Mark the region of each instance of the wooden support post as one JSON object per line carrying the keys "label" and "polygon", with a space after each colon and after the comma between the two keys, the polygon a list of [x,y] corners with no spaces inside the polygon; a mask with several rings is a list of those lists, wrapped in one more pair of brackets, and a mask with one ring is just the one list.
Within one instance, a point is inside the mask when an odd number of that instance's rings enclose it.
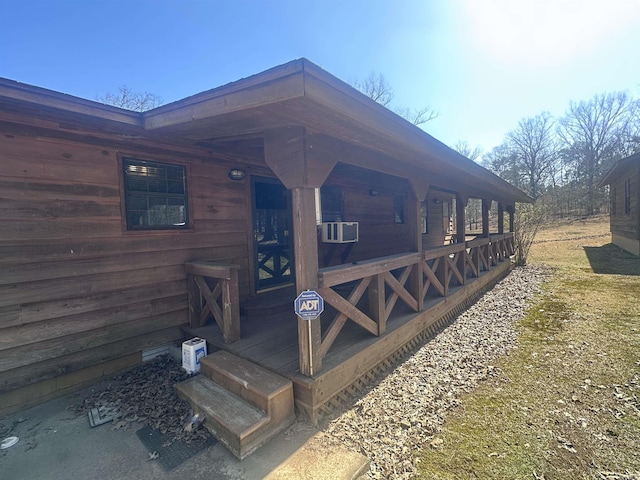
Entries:
{"label": "wooden support post", "polygon": [[485,239],[489,237],[489,213],[491,206],[491,200],[482,199],[482,235]]}
{"label": "wooden support post", "polygon": [[504,232],[504,208],[502,203],[498,201],[498,234],[503,234]]}
{"label": "wooden support post", "polygon": [[509,206],[508,212],[509,214],[509,232],[514,232],[514,218],[515,206]]}
{"label": "wooden support post", "polygon": [[231,268],[229,272],[230,279],[223,281],[222,292],[222,304],[223,316],[225,320],[225,324],[223,334],[226,343],[231,343],[240,339],[240,323],[239,300],[238,268]]}
{"label": "wooden support post", "polygon": [[481,246],[477,246],[473,248],[472,249],[471,253],[472,261],[478,273],[476,276],[479,276],[481,271],[480,249],[482,248]]}
{"label": "wooden support post", "polygon": [[449,288],[449,278],[450,280],[449,268],[447,258],[441,257],[439,261],[438,267],[435,272],[436,276],[443,287],[443,296],[448,296]]}
{"label": "wooden support post", "polygon": [[[317,229],[315,221],[315,189],[308,187],[298,187],[292,189],[293,231],[293,239],[295,262],[296,289],[298,294],[306,290],[316,290],[318,286],[318,258]],[[298,333],[300,370],[303,375],[311,376],[320,371],[322,367],[321,340],[321,323],[320,318],[313,320],[303,320],[298,317]]]}
{"label": "wooden support post", "polygon": [[458,243],[464,243],[466,239],[465,213],[465,209],[468,201],[468,197],[464,197],[458,193],[456,196],[456,238]]}
{"label": "wooden support post", "polygon": [[[318,286],[318,256],[317,233],[315,214],[315,188],[320,187],[324,182],[337,162],[336,158],[327,154],[323,147],[323,138],[316,138],[312,141],[303,126],[288,126],[264,131],[264,143],[265,161],[280,180],[292,193],[293,229],[293,242],[294,250],[296,287],[298,294],[305,290],[315,290]],[[309,321],[298,318],[298,331],[300,370],[303,375],[311,376],[320,371],[322,367],[321,338],[321,318]]]}
{"label": "wooden support post", "polygon": [[368,302],[371,318],[375,320],[378,326],[378,336],[383,335],[386,331],[385,293],[385,289],[384,274],[378,274],[373,277],[368,288]]}
{"label": "wooden support post", "polygon": [[[421,226],[422,222],[421,209],[422,202],[425,198],[428,191],[428,185],[419,188],[416,182],[412,182],[413,188],[413,198],[409,199],[408,214],[409,224],[411,233],[410,240],[412,244],[408,245],[417,252],[422,252],[422,230]],[[423,275],[420,263],[414,266],[409,279],[409,290],[412,295],[418,302],[418,311],[422,311],[424,304],[423,281]]]}

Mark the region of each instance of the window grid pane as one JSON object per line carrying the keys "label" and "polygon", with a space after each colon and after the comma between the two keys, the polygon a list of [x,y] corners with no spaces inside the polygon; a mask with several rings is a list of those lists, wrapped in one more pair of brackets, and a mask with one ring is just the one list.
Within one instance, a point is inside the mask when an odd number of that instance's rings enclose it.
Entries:
{"label": "window grid pane", "polygon": [[188,229],[188,212],[186,178],[186,168],[182,166],[172,165],[129,159],[124,159],[123,163],[125,180],[125,193],[127,228],[131,230],[156,229]]}

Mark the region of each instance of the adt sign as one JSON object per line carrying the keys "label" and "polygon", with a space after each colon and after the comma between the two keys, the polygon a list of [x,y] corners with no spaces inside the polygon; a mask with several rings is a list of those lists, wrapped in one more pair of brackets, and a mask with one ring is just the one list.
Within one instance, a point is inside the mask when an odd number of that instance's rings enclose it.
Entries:
{"label": "adt sign", "polygon": [[294,301],[294,310],[297,315],[304,320],[312,320],[317,318],[324,310],[324,300],[317,292],[309,290],[301,293]]}

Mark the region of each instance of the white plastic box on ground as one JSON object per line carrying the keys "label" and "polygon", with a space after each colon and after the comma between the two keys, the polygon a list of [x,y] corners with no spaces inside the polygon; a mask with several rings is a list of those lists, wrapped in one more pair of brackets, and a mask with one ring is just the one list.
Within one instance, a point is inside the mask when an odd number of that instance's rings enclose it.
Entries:
{"label": "white plastic box on ground", "polygon": [[186,370],[189,373],[195,373],[200,371],[200,360],[207,355],[207,351],[206,340],[196,337],[182,343],[182,368]]}

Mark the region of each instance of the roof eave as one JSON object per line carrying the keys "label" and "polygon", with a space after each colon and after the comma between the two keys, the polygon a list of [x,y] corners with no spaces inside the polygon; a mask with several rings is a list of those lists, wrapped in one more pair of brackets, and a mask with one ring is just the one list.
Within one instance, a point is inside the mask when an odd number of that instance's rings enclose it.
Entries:
{"label": "roof eave", "polygon": [[12,102],[18,102],[39,107],[43,107],[75,114],[89,116],[134,126],[142,126],[142,117],[140,113],[111,106],[66,94],[0,77],[0,101],[4,100]]}

